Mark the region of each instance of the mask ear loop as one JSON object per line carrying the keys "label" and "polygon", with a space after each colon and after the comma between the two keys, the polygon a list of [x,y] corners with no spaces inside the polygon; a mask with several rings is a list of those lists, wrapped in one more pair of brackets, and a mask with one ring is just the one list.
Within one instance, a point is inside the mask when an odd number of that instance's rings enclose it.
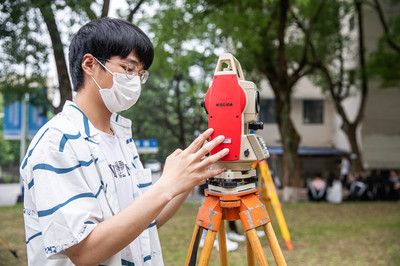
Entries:
{"label": "mask ear loop", "polygon": [[[95,57],[94,57],[97,62],[102,66],[112,75],[114,75],[114,73],[112,72],[103,64]],[[98,83],[94,78],[95,77],[91,76],[92,80],[93,80],[100,90],[102,89],[100,85]]]}
{"label": "mask ear loop", "polygon": [[102,89],[95,79],[93,78],[95,77],[91,76],[92,80],[93,80],[100,90]]}
{"label": "mask ear loop", "polygon": [[112,72],[103,64],[95,57],[94,57],[97,62],[102,66],[112,75],[114,75],[114,73]]}

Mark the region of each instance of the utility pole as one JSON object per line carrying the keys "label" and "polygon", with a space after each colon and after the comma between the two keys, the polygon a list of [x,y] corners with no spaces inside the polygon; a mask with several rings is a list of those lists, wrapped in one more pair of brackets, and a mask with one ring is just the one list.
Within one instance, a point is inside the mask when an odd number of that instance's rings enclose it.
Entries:
{"label": "utility pole", "polygon": [[[29,99],[29,93],[26,93],[22,96],[21,103],[22,108],[21,113],[21,125],[20,146],[20,165],[22,165],[26,150],[26,146],[27,126],[27,102]],[[23,202],[23,197],[24,193],[23,182],[21,175],[19,177],[19,182],[21,190],[20,194],[18,197],[17,202]]]}

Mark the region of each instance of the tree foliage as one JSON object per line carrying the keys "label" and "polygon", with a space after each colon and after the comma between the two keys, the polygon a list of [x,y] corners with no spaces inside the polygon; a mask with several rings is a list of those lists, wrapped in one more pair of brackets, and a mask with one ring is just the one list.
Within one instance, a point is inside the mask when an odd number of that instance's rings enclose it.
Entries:
{"label": "tree foliage", "polygon": [[366,1],[365,5],[373,9],[378,17],[383,30],[383,34],[379,41],[377,50],[373,51],[369,57],[368,68],[368,73],[373,77],[377,77],[380,79],[382,87],[395,87],[400,85],[400,15],[392,14],[390,16],[383,10],[383,5],[389,6],[395,10],[400,10],[400,0],[394,0],[387,1],[379,0],[374,0],[372,1]]}
{"label": "tree foliage", "polygon": [[201,45],[211,51],[221,48],[234,54],[247,72],[245,78],[254,80],[263,78],[267,78],[275,95],[276,117],[281,136],[281,140],[284,151],[284,185],[291,185],[300,186],[302,183],[300,179],[300,162],[297,152],[300,141],[300,137],[290,117],[291,109],[291,94],[297,81],[314,70],[313,61],[317,54],[319,58],[331,54],[333,48],[329,40],[333,32],[330,19],[336,10],[331,8],[338,5],[338,1],[259,1],[252,0],[238,1],[218,1],[204,0],[200,1],[186,0],[177,4],[173,1],[160,1],[172,9],[181,8],[185,11],[182,16],[176,18],[170,23],[171,27],[188,23],[192,25],[190,38],[201,40]]}
{"label": "tree foliage", "polygon": [[152,18],[145,17],[139,23],[148,24],[155,51],[155,56],[153,64],[150,70],[151,75],[148,82],[143,87],[140,99],[136,105],[123,114],[133,120],[133,128],[135,137],[142,138],[157,138],[159,142],[160,152],[157,156],[162,160],[177,148],[186,148],[199,132],[207,128],[204,110],[200,107],[200,103],[207,89],[210,78],[210,60],[217,60],[217,57],[208,57],[209,52],[199,50],[203,49],[198,45],[193,45],[191,37],[193,24],[189,21],[180,21],[181,16],[185,16],[184,9],[180,8],[171,9],[167,6],[161,6]]}

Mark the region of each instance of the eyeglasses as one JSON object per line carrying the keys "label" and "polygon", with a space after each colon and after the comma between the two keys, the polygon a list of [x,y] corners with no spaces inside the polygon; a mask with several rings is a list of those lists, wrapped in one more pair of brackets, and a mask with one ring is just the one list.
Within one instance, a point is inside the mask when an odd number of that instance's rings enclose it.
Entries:
{"label": "eyeglasses", "polygon": [[139,76],[141,84],[145,84],[148,79],[149,75],[149,72],[146,70],[142,70],[138,71],[138,67],[135,64],[131,63],[125,64],[127,63],[122,62],[119,60],[113,60],[101,58],[95,58],[104,68],[105,66],[98,60],[102,60],[113,63],[114,62],[119,64],[119,65],[123,64],[126,72],[126,77],[129,79],[133,79],[134,76]]}

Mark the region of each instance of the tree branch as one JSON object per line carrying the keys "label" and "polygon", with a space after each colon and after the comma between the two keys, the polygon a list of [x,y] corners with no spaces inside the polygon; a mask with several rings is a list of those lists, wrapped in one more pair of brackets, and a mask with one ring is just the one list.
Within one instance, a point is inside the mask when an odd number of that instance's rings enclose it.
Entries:
{"label": "tree branch", "polygon": [[57,113],[61,111],[64,104],[66,100],[72,100],[72,90],[67,69],[67,65],[63,48],[63,44],[61,40],[60,32],[59,31],[55,20],[55,16],[51,5],[46,4],[37,6],[41,13],[45,22],[51,39],[58,77],[60,95],[61,99],[59,107],[54,107],[54,112]]}
{"label": "tree branch", "polygon": [[278,40],[279,44],[278,49],[278,75],[280,79],[280,81],[286,80],[287,72],[286,49],[285,38],[286,30],[287,18],[287,14],[289,7],[289,1],[287,0],[281,0],[280,3],[279,19],[278,34]]}
{"label": "tree branch", "polygon": [[364,115],[364,110],[367,97],[368,89],[368,83],[366,71],[365,53],[364,40],[363,14],[362,11],[362,1],[360,0],[355,0],[355,3],[358,20],[359,40],[359,60],[361,72],[361,102],[358,111],[357,116],[353,123],[357,125],[359,123],[360,123]]}
{"label": "tree branch", "polygon": [[400,46],[393,41],[390,37],[390,30],[384,15],[384,13],[378,0],[374,0],[374,7],[377,12],[382,26],[386,35],[386,38],[385,38],[389,46],[394,50],[400,54]]}
{"label": "tree branch", "polygon": [[110,3],[110,0],[104,0],[102,10],[101,17],[107,17],[108,15]]}
{"label": "tree branch", "polygon": [[143,4],[144,0],[139,0],[139,1],[133,9],[130,9],[130,12],[127,18],[127,21],[132,22],[133,22],[133,17],[134,15],[138,10],[142,4]]}
{"label": "tree branch", "polygon": [[[306,29],[295,14],[293,10],[290,10],[295,19],[297,24],[301,30],[302,30],[305,35],[305,40],[304,42],[305,44],[303,48],[302,57],[297,69],[294,71],[292,76],[301,76],[294,79],[297,80],[303,75],[300,75],[301,72],[306,65],[307,63],[307,57],[310,41],[311,43],[311,35],[313,27],[319,16],[320,15],[323,8],[327,1],[328,0],[325,0],[321,2],[317,9],[310,22],[310,25],[308,29]],[[310,71],[305,71],[308,72]]]}

